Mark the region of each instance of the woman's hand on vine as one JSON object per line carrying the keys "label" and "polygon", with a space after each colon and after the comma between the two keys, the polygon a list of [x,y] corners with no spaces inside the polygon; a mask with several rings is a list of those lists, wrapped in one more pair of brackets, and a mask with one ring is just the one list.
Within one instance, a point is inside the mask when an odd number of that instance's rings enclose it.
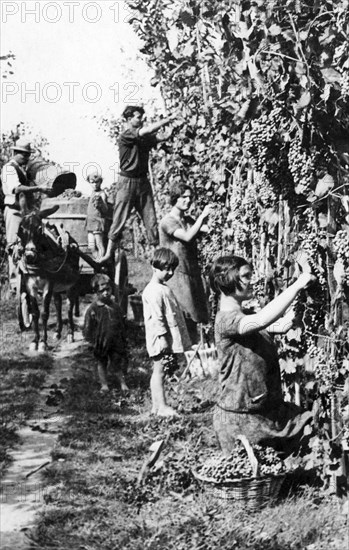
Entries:
{"label": "woman's hand on vine", "polygon": [[212,212],[213,208],[213,206],[211,205],[206,205],[203,210],[201,214],[201,219],[202,217],[203,221],[207,219]]}

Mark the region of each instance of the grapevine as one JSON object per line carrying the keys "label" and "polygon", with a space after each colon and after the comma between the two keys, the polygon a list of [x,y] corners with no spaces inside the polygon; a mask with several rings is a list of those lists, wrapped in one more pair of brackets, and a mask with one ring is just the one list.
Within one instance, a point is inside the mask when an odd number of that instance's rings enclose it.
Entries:
{"label": "grapevine", "polygon": [[309,357],[313,359],[313,364],[314,372],[316,379],[320,381],[324,385],[327,390],[330,390],[333,386],[338,378],[339,373],[337,361],[334,357],[330,356],[328,352],[321,348],[313,342],[310,342],[308,346],[308,353]]}
{"label": "grapevine", "polygon": [[263,171],[268,163],[268,160],[274,153],[273,149],[278,139],[280,130],[282,109],[278,107],[274,107],[268,114],[264,113],[257,119],[251,122],[250,130],[244,133],[243,149],[246,156],[251,159],[251,161],[256,170]]}
{"label": "grapevine", "polygon": [[299,235],[299,242],[300,246],[299,250],[305,252],[307,256],[307,259],[312,271],[317,278],[319,283],[324,288],[326,284],[325,269],[322,265],[322,262],[320,244],[321,233],[316,225],[314,213],[311,211],[307,213],[307,218],[305,221],[304,227]]}
{"label": "grapevine", "polygon": [[348,232],[344,230],[337,231],[337,233],[333,241],[334,248],[337,254],[338,260],[343,264],[344,270],[345,283],[349,286],[349,236]]}
{"label": "grapevine", "polygon": [[[185,119],[180,130],[175,132],[169,150],[153,151],[152,164],[159,210],[165,205],[168,181],[188,181],[196,190],[199,208],[211,201],[220,215],[219,222],[211,225],[212,238],[202,239],[202,257],[230,253],[252,258],[265,295],[269,283],[276,293],[281,290],[280,277],[289,285],[296,274],[297,252],[300,248],[308,260],[298,263],[303,270],[312,270],[318,282],[301,295],[295,305],[300,323],[282,339],[282,355],[287,367],[284,372],[287,383],[298,382],[303,391],[312,376],[304,371],[308,347],[334,335],[349,283],[349,265],[347,237],[339,232],[333,247],[346,272],[346,284],[341,295],[337,290],[331,237],[339,230],[348,230],[348,219],[338,220],[335,204],[341,200],[347,213],[347,149],[349,121],[347,103],[349,94],[348,47],[348,11],[342,2],[312,3],[293,2],[289,5],[273,2],[261,10],[262,2],[253,3],[249,17],[241,10],[232,21],[230,4],[191,1],[176,13],[176,48],[166,47],[173,17],[160,10],[156,0],[135,4],[142,24],[137,29],[144,41],[144,51],[155,74],[167,108],[181,107]],[[326,362],[319,351],[315,376],[330,386],[336,378],[340,363],[349,355],[347,350],[336,350],[336,361]],[[333,179],[333,188],[322,182],[321,172],[328,172]],[[325,393],[324,384],[314,384],[314,398]],[[324,45],[324,32],[330,36],[330,44]],[[214,177],[218,170],[222,177]]]}

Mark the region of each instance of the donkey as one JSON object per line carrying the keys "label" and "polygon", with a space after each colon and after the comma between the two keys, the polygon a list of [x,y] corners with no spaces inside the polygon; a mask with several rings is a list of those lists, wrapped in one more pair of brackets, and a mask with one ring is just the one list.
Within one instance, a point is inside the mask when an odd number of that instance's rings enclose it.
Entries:
{"label": "donkey", "polygon": [[[56,339],[60,339],[63,325],[62,316],[62,292],[66,292],[69,303],[68,314],[68,342],[74,341],[74,333],[73,310],[79,296],[79,280],[80,276],[79,267],[79,255],[77,246],[69,234],[59,230],[55,225],[46,226],[42,220],[57,211],[58,205],[41,211],[32,211],[23,215],[18,232],[18,243],[14,251],[14,258],[22,275],[23,287],[19,292],[25,291],[29,297],[29,309],[32,316],[32,323],[34,331],[34,339],[29,348],[41,352],[47,351],[47,330],[51,298],[53,296],[57,314],[57,323],[55,335]],[[39,303],[39,296],[42,292],[42,307],[41,316],[43,333],[40,338],[39,323],[40,314]]]}

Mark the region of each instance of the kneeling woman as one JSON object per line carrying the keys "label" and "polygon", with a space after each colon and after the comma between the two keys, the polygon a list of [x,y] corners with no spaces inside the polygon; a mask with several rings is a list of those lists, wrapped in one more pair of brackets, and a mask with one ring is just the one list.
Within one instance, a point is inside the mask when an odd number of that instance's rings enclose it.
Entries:
{"label": "kneeling woman", "polygon": [[282,317],[300,291],[317,279],[309,273],[302,273],[295,282],[257,313],[246,315],[242,308],[242,303],[252,297],[252,289],[251,285],[252,269],[249,263],[241,257],[233,256],[224,256],[217,259],[212,266],[210,276],[211,286],[220,296],[220,305],[215,322],[215,336],[220,363],[221,395],[214,414],[214,428],[223,452],[228,455],[233,448],[236,436],[243,433],[251,443],[265,444],[288,454],[297,448],[305,426],[312,419],[312,414],[293,404],[283,401],[280,371],[276,347],[269,333],[284,333],[291,328],[294,317],[293,310]]}

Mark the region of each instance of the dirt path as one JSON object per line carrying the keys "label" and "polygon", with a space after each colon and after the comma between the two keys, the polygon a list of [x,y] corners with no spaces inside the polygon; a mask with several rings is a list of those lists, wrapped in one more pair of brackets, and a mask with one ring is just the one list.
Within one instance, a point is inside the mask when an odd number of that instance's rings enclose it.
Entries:
{"label": "dirt path", "polygon": [[75,343],[67,344],[64,340],[58,345],[53,353],[53,368],[47,377],[34,414],[26,426],[20,429],[18,434],[22,443],[9,453],[13,460],[2,480],[0,508],[0,542],[2,550],[26,550],[31,545],[25,533],[34,525],[36,515],[42,508],[45,502],[45,497],[51,488],[44,483],[42,472],[51,462],[51,452],[55,445],[59,433],[68,417],[61,414],[55,405],[57,397],[57,390],[63,379],[69,379],[72,375],[72,367],[76,353],[81,349],[82,339],[81,333],[76,333]]}

